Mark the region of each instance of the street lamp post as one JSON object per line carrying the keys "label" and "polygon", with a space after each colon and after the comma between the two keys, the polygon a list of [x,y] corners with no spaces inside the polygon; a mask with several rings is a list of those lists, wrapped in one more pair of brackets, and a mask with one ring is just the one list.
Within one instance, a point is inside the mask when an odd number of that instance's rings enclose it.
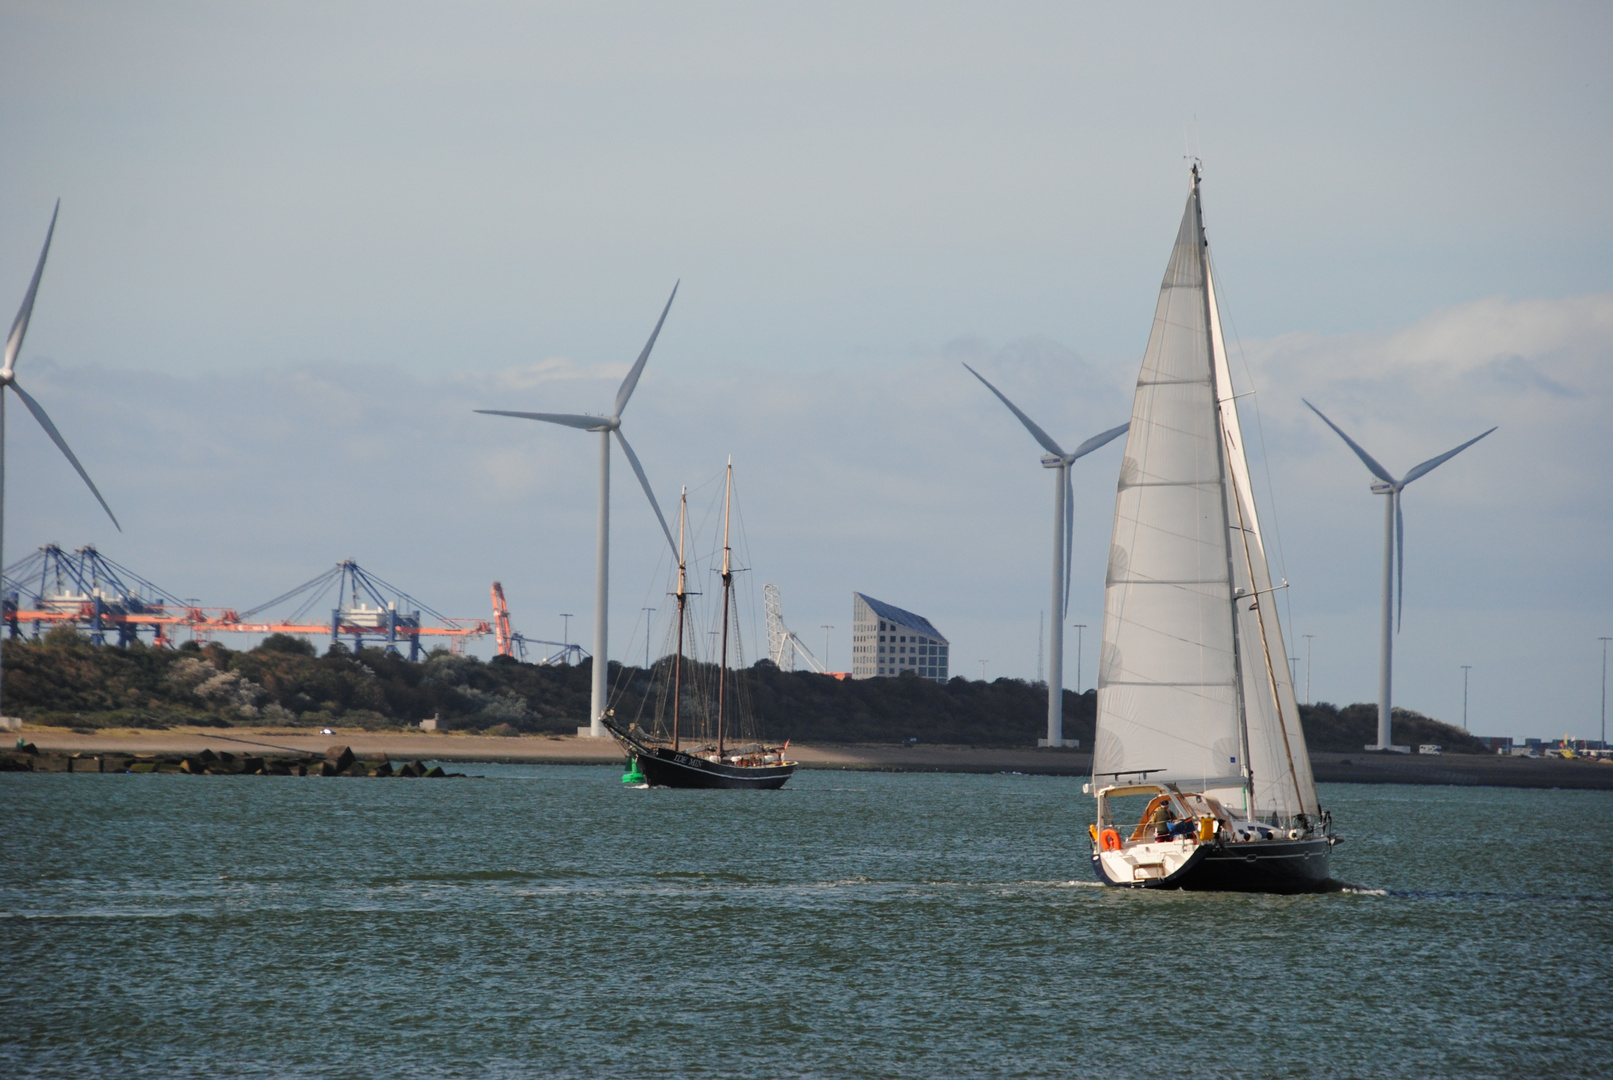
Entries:
{"label": "street lamp post", "polygon": [[980,664],[982,673],[981,678],[982,682],[986,682],[986,666],[989,661],[983,660],[976,661]]}
{"label": "street lamp post", "polygon": [[1316,635],[1313,634],[1303,634],[1307,644],[1306,662],[1307,668],[1306,691],[1306,705],[1312,704],[1311,683],[1311,671],[1312,641]]}
{"label": "street lamp post", "polygon": [[1078,696],[1082,693],[1082,679],[1081,675],[1082,667],[1082,646],[1084,629],[1087,628],[1087,624],[1073,624],[1078,632],[1077,669],[1077,676],[1075,689]]}
{"label": "street lamp post", "polygon": [[1464,675],[1463,706],[1463,727],[1464,731],[1468,730],[1468,675],[1471,665],[1461,665]]}
{"label": "street lamp post", "polygon": [[835,627],[829,624],[819,624],[825,631],[825,641],[823,662],[825,671],[827,674],[831,669],[829,658],[830,631]]}
{"label": "street lamp post", "polygon": [[1606,750],[1606,716],[1607,694],[1608,643],[1612,638],[1604,636],[1599,638],[1603,645],[1602,684],[1601,703],[1601,734],[1600,739],[1603,749]]}
{"label": "street lamp post", "polygon": [[563,620],[563,663],[570,667],[572,661],[572,655],[569,643],[569,619],[573,617],[573,613],[560,613],[560,616]]}

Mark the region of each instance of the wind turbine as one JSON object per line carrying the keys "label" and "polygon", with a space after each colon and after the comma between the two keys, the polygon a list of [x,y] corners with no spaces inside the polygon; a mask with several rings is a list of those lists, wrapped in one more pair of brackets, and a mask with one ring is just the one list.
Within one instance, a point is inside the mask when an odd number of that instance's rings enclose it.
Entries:
{"label": "wind turbine", "polygon": [[1068,454],[1041,428],[973,368],[964,363],[967,369],[1007,406],[1042,447],[1049,452],[1040,459],[1044,468],[1058,470],[1054,506],[1054,538],[1051,600],[1054,617],[1049,648],[1048,685],[1048,730],[1046,746],[1063,747],[1062,718],[1062,701],[1063,621],[1068,612],[1071,549],[1073,542],[1073,490],[1069,470],[1073,462],[1108,443],[1128,430],[1129,422],[1101,433],[1087,440]]}
{"label": "wind turbine", "polygon": [[621,431],[621,415],[634,390],[679,287],[677,283],[649,339],[619,388],[612,413],[607,416],[539,413],[498,410],[474,410],[479,413],[516,417],[552,423],[600,433],[599,506],[597,532],[595,619],[593,647],[590,727],[577,732],[600,738],[607,737],[601,719],[606,708],[608,663],[607,640],[610,438],[614,434],[647,496],[675,557],[677,547],[640,462]]}
{"label": "wind turbine", "polygon": [[29,286],[6,341],[3,364],[0,368],[0,566],[3,566],[4,482],[4,423],[5,387],[14,391],[79,474],[120,532],[121,526],[85,470],[39,403],[17,383],[14,368],[26,334],[53,235],[60,204],[57,200],[45,241]]}
{"label": "wind turbine", "polygon": [[1455,448],[1415,466],[1397,480],[1374,458],[1306,399],[1305,404],[1345,441],[1379,482],[1371,485],[1371,492],[1388,495],[1386,503],[1378,721],[1377,743],[1364,748],[1370,751],[1388,751],[1393,749],[1391,735],[1392,629],[1398,629],[1398,617],[1403,610],[1403,559],[1404,537],[1403,519],[1400,507],[1400,494],[1407,485],[1428,473],[1494,431],[1494,427]]}

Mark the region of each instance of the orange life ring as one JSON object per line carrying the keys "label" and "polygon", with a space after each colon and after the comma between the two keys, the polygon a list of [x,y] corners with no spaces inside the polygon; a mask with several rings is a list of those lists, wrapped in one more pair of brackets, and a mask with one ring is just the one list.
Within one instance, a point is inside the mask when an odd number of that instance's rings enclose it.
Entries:
{"label": "orange life ring", "polygon": [[1099,841],[1100,851],[1119,851],[1122,845],[1118,832],[1113,828],[1106,828],[1100,833]]}

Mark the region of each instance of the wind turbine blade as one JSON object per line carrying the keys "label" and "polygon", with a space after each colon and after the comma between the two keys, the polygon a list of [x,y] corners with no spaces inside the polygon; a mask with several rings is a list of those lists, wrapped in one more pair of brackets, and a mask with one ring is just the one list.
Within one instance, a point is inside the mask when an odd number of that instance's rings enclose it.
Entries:
{"label": "wind turbine blade", "polygon": [[1301,400],[1345,441],[1364,463],[1374,476],[1386,483],[1395,484],[1395,478],[1363,448],[1352,439],[1318,409],[1306,399]]}
{"label": "wind turbine blade", "polygon": [[25,405],[66,457],[87,485],[120,533],[121,526],[89,476],[53,423],[40,405],[14,380],[11,385]]}
{"label": "wind turbine blade", "polygon": [[1067,619],[1071,578],[1071,565],[1073,550],[1073,522],[1074,518],[1073,497],[1073,485],[1068,466],[1063,469],[1065,482],[1065,524],[1064,581],[1062,616]]}
{"label": "wind turbine blade", "polygon": [[586,430],[597,430],[610,427],[608,418],[573,414],[554,414],[496,410],[473,410],[481,414],[498,415],[522,418],[558,424]]}
{"label": "wind turbine blade", "polygon": [[1396,631],[1400,630],[1403,620],[1404,551],[1404,529],[1401,502],[1402,492],[1397,491],[1392,494],[1395,500],[1397,597]]}
{"label": "wind turbine blade", "polygon": [[681,282],[681,278],[675,285],[662,313],[644,348],[622,383],[617,394],[613,415],[619,418],[634,390],[653,347]]}
{"label": "wind turbine blade", "polygon": [[645,473],[638,458],[617,427],[614,433],[642,487],[658,519],[671,549],[674,559],[677,558],[678,549]]}
{"label": "wind turbine blade", "polygon": [[1072,462],[1105,445],[1129,429],[1129,421],[1093,437],[1082,443],[1073,453],[1070,458]]}
{"label": "wind turbine blade", "polygon": [[1038,442],[1048,451],[1060,457],[1066,456],[1061,448],[1036,424],[993,385],[965,362],[964,366],[1011,410]]}
{"label": "wind turbine blade", "polygon": [[15,318],[6,342],[4,357],[3,370],[12,371],[26,333],[51,242],[59,210],[60,201],[58,198],[38,262],[23,302]]}
{"label": "wind turbine blade", "polygon": [[1494,431],[1497,427],[1491,429],[1451,450],[1416,466],[1409,470],[1401,484],[1405,485],[1426,474]]}

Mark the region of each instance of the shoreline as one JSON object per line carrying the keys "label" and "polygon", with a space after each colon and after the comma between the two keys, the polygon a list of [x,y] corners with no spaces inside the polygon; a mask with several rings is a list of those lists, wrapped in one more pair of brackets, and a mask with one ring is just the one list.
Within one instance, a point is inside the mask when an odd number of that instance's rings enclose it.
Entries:
{"label": "shoreline", "polygon": [[[27,728],[4,736],[25,738],[41,751],[68,754],[198,754],[206,749],[238,754],[265,751],[323,756],[331,747],[345,745],[359,758],[415,759],[457,762],[595,765],[621,763],[625,757],[613,740],[561,735],[503,737],[449,733],[337,731],[330,735],[280,728],[179,728],[161,731],[117,730],[81,733],[62,728]],[[1613,790],[1613,765],[1578,760],[1517,758],[1485,755],[1418,755],[1312,752],[1312,772],[1318,783],[1382,783]],[[1090,753],[1059,749],[865,743],[794,745],[791,752],[802,768],[905,772],[1012,773],[1087,778],[1091,767]]]}

